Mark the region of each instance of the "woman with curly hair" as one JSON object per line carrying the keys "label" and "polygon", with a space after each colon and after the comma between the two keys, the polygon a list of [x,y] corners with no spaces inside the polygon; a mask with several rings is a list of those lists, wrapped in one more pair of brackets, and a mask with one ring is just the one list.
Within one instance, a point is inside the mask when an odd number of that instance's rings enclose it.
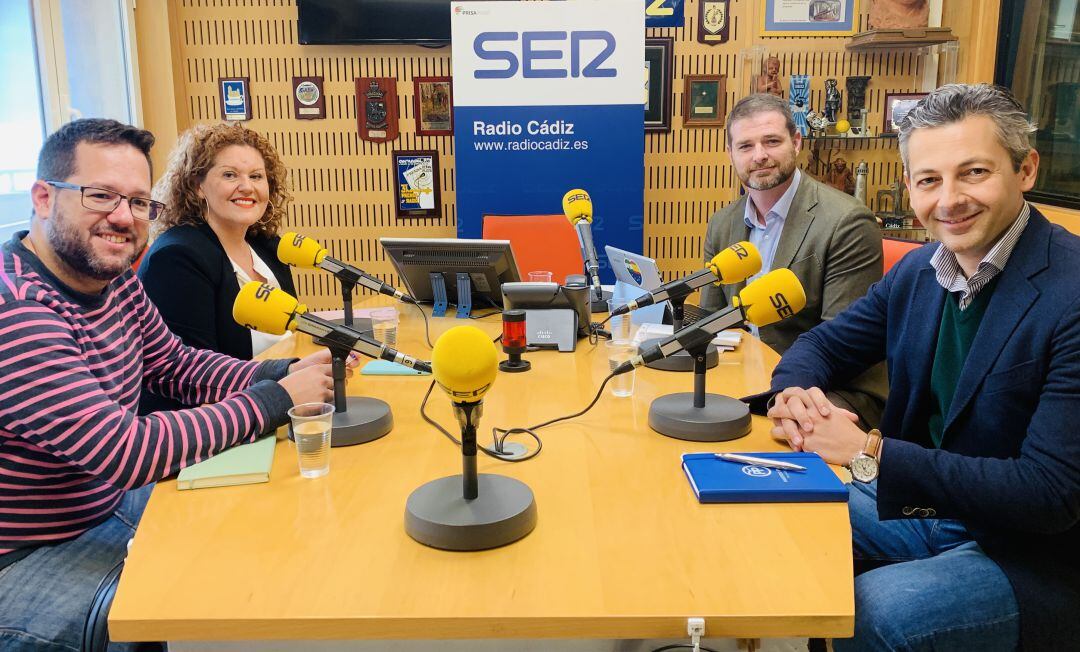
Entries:
{"label": "woman with curly hair", "polygon": [[[182,135],[164,173],[152,195],[169,206],[169,211],[154,223],[158,234],[139,267],[138,275],[165,322],[187,345],[214,350],[241,359],[251,359],[283,337],[246,329],[233,320],[231,308],[241,286],[250,281],[264,282],[296,295],[289,267],[277,260],[278,231],[292,197],[286,187],[286,167],[265,136],[237,124],[198,125]],[[144,391],[140,410],[146,412],[177,408],[176,402]]]}

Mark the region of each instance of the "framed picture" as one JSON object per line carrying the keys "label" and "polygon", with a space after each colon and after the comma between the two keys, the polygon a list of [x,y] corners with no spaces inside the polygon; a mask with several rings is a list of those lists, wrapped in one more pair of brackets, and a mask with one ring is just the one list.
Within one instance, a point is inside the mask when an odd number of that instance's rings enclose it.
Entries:
{"label": "framed picture", "polygon": [[929,93],[886,93],[885,99],[884,120],[882,133],[898,133],[900,123],[911,109]]}
{"label": "framed picture", "polygon": [[395,194],[396,212],[397,217],[440,217],[440,193],[438,161],[438,152],[434,150],[399,150],[392,153]]}
{"label": "framed picture", "polygon": [[220,94],[220,107],[222,119],[226,121],[246,121],[252,119],[252,111],[249,77],[237,77],[235,78],[220,78],[218,83]]}
{"label": "framed picture", "polygon": [[762,22],[760,32],[762,36],[778,37],[791,36],[850,36],[857,32],[859,0],[763,0]]}
{"label": "framed picture", "polygon": [[723,126],[726,113],[725,101],[726,77],[717,75],[687,75],[684,80],[683,107],[683,121],[685,127],[706,126]]}
{"label": "framed picture", "polygon": [[671,130],[672,100],[672,68],[674,41],[672,37],[645,38],[645,69],[644,73],[645,107],[645,132],[665,132]]}
{"label": "framed picture", "polygon": [[414,82],[414,110],[417,135],[449,135],[453,134],[452,91],[451,77],[415,77]]}

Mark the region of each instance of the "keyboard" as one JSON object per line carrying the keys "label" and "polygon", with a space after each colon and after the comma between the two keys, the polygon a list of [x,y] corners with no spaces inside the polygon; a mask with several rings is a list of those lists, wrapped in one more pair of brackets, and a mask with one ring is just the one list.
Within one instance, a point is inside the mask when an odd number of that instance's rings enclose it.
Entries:
{"label": "keyboard", "polygon": [[712,314],[712,312],[704,310],[692,304],[684,304],[684,316],[683,325],[684,327],[692,324]]}

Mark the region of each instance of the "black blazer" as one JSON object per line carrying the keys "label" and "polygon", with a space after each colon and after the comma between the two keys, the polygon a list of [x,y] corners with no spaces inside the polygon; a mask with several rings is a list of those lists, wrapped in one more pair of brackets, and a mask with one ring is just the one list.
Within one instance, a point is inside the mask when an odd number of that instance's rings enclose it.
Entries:
{"label": "black blazer", "polygon": [[[232,307],[239,290],[232,264],[213,230],[205,223],[197,226],[183,225],[171,228],[156,239],[142,260],[137,274],[151,300],[157,308],[169,329],[181,338],[186,345],[215,351],[240,359],[252,359],[251,332],[233,320]],[[283,290],[295,296],[295,287],[288,266],[277,259],[278,237],[250,236],[246,240],[269,267]],[[140,413],[182,408],[181,403],[150,393],[144,387],[140,404]]]}

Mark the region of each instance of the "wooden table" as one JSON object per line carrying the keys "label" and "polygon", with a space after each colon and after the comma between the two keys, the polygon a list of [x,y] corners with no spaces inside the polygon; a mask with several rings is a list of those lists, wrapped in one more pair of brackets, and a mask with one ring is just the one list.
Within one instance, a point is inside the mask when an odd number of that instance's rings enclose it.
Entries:
{"label": "wooden table", "polygon": [[[300,478],[292,442],[279,440],[270,483],[179,492],[174,480],[158,483],[138,529],[109,618],[113,640],[608,638],[684,638],[688,617],[704,617],[709,637],[851,636],[854,612],[849,521],[845,503],[701,505],[696,501],[680,468],[679,454],[690,451],[758,451],[782,449],[769,437],[767,420],[756,416],[750,436],[724,444],[701,444],[669,439],[648,429],[646,412],[653,397],[692,389],[691,375],[638,369],[634,397],[617,399],[608,392],[586,416],[541,430],[544,451],[533,460],[513,465],[480,455],[479,471],[513,476],[527,483],[535,493],[540,521],[526,538],[500,549],[470,553],[443,552],[415,543],[403,531],[404,506],[409,493],[427,481],[461,472],[460,451],[419,417],[419,405],[431,377],[354,376],[348,392],[383,398],[394,407],[395,428],[388,436],[366,445],[332,449],[330,475],[314,480]],[[480,442],[490,445],[490,426],[525,426],[583,409],[609,371],[604,349],[581,341],[575,353],[530,352],[531,372],[499,375],[486,399]],[[738,351],[722,353],[720,365],[708,372],[709,391],[737,396],[765,389],[777,355],[748,335]],[[399,344],[405,352],[429,359],[418,312],[403,307]],[[436,387],[428,412],[453,433],[457,430],[448,399]],[[267,353],[281,357],[315,350],[307,336],[298,335]],[[432,337],[465,320],[432,318]],[[497,335],[499,319],[466,322]]]}

